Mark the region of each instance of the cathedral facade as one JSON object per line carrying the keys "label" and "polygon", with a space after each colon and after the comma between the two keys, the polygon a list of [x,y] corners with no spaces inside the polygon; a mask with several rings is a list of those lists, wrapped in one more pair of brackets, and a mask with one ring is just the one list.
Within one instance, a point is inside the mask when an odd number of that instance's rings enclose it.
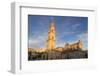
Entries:
{"label": "cathedral facade", "polygon": [[83,46],[81,41],[80,40],[77,42],[72,44],[66,43],[64,49],[67,50],[82,50],[82,46]]}

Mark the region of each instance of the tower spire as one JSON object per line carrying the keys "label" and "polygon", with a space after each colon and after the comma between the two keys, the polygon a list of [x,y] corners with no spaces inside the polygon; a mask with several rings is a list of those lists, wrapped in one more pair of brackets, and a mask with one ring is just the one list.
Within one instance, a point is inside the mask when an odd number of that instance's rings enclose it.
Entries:
{"label": "tower spire", "polygon": [[55,48],[55,29],[54,24],[55,26],[54,21],[51,21],[50,24],[48,35],[48,38],[46,43],[47,45],[46,46],[47,50],[51,50]]}

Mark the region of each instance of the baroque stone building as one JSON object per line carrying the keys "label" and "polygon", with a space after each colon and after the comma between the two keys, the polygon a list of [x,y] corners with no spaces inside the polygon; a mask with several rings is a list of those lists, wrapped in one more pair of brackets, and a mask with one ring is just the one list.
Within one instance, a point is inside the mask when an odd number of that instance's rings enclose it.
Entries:
{"label": "baroque stone building", "polygon": [[81,41],[80,40],[77,42],[72,44],[66,43],[64,49],[67,50],[82,50],[82,48],[83,46]]}
{"label": "baroque stone building", "polygon": [[50,25],[48,34],[48,38],[46,42],[46,46],[47,50],[53,50],[55,47],[55,29],[54,25],[55,25],[53,21],[49,23],[51,24]]}

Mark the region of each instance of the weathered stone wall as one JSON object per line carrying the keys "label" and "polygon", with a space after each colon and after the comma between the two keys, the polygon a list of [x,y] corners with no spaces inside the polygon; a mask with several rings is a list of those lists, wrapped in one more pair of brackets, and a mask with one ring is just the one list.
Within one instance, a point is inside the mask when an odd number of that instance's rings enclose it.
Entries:
{"label": "weathered stone wall", "polygon": [[71,52],[66,51],[62,52],[53,51],[41,53],[31,52],[28,53],[28,60],[49,60],[62,59],[77,59],[84,58],[88,58],[88,51],[78,51],[80,50],[76,51],[77,50],[73,51],[69,51]]}

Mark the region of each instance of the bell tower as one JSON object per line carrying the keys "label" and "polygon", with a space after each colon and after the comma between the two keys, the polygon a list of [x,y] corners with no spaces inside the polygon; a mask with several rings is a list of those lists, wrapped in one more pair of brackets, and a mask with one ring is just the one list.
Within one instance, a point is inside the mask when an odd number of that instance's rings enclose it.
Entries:
{"label": "bell tower", "polygon": [[48,37],[46,42],[46,46],[47,50],[51,50],[55,48],[55,29],[54,25],[55,25],[53,21],[51,22],[50,23],[49,32],[48,33]]}

